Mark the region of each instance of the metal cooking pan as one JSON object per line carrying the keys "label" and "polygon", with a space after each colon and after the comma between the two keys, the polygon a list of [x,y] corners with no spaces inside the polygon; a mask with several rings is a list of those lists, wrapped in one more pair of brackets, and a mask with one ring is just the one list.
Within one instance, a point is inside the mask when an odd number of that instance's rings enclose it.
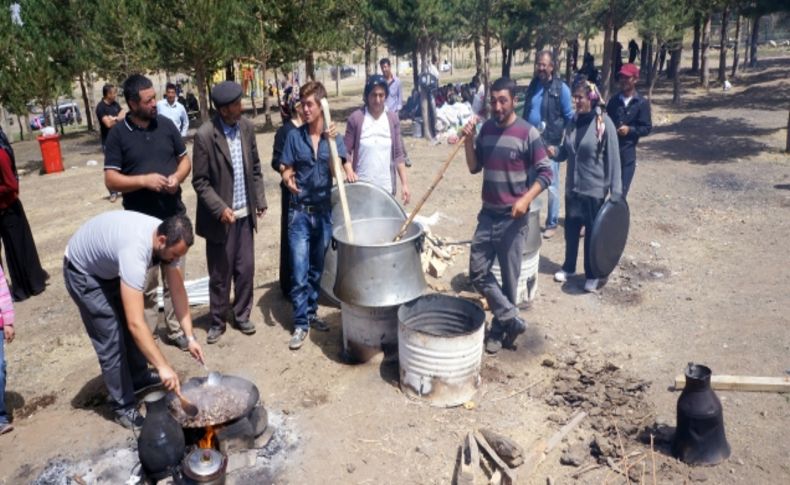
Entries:
{"label": "metal cooking pan", "polygon": [[614,269],[618,263],[624,251],[628,236],[630,221],[630,213],[628,205],[624,198],[615,202],[611,198],[603,204],[594,221],[590,237],[590,267],[595,278],[606,278]]}
{"label": "metal cooking pan", "polygon": [[222,393],[222,389],[246,396],[245,406],[236,412],[230,413],[220,420],[214,420],[197,424],[191,422],[183,412],[177,412],[173,410],[180,411],[180,403],[177,397],[171,392],[168,396],[170,401],[169,406],[173,417],[185,428],[198,428],[223,424],[248,415],[257,404],[260,397],[258,388],[251,382],[240,377],[225,375],[221,375],[219,382],[207,391],[207,377],[194,377],[182,383],[181,392],[199,408],[198,419],[202,412],[201,407],[209,403],[202,402],[201,396],[210,396]]}

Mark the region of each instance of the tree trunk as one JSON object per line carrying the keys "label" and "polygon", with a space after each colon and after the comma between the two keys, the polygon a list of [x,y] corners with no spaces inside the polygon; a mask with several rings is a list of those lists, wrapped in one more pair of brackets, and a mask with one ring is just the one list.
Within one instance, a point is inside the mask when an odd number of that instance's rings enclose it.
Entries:
{"label": "tree trunk", "polygon": [[709,89],[709,83],[710,77],[709,68],[710,46],[710,37],[712,16],[710,12],[705,15],[702,37],[701,68],[700,80],[704,89]]}
{"label": "tree trunk", "polygon": [[618,48],[619,28],[615,27],[613,31],[612,42],[612,68],[610,77],[611,77],[609,86],[615,86],[617,82],[618,68],[622,61],[622,49]]}
{"label": "tree trunk", "polygon": [[340,83],[342,75],[342,67],[339,54],[336,58],[335,69],[335,92],[336,90],[335,96],[337,97],[341,96]]}
{"label": "tree trunk", "polygon": [[[314,51],[308,51],[304,59],[305,63],[305,77],[312,81],[316,81],[315,74],[315,66]],[[338,70],[336,74],[340,78],[340,71]]]}
{"label": "tree trunk", "polygon": [[20,142],[25,140],[24,134],[25,130],[30,131],[30,120],[29,113],[26,112],[24,116],[24,122],[21,120],[19,115],[17,115],[17,121],[19,126],[20,134]]}
{"label": "tree trunk", "polygon": [[681,102],[680,80],[679,71],[679,67],[681,62],[682,50],[682,38],[671,52],[671,57],[673,81],[673,96],[672,103],[676,105]]}
{"label": "tree trunk", "polygon": [[200,105],[199,108],[200,115],[202,122],[206,122],[209,118],[208,101],[206,94],[207,78],[205,66],[201,64],[196,67],[195,75],[196,85]]}
{"label": "tree trunk", "polygon": [[419,78],[418,49],[416,48],[411,51],[412,70],[413,82],[414,87],[419,87]]}
{"label": "tree trunk", "polygon": [[788,114],[787,134],[786,135],[786,148],[785,152],[790,153],[790,110]]}
{"label": "tree trunk", "polygon": [[572,69],[574,72],[578,71],[579,44],[578,33],[573,40],[572,57]]}
{"label": "tree trunk", "polygon": [[[658,63],[659,65],[660,48],[655,50],[654,58],[651,63],[648,69],[649,73],[648,74],[648,100],[651,100],[653,91],[656,84],[658,77],[657,73]],[[651,47],[651,54],[653,50]],[[650,45],[652,46],[652,41]]]}
{"label": "tree trunk", "polygon": [[747,16],[744,20],[744,48],[743,52],[744,54],[744,58],[743,62],[740,67],[743,72],[746,68],[749,63],[749,40],[751,37],[751,21]]}
{"label": "tree trunk", "polygon": [[650,57],[648,56],[647,47],[647,42],[644,38],[642,40],[640,52],[640,65],[641,73],[644,77],[646,75],[645,68],[646,64],[650,61]]}
{"label": "tree trunk", "polygon": [[93,112],[91,103],[88,94],[85,82],[85,78],[84,73],[80,72],[79,77],[79,81],[84,107],[84,115],[86,122],[88,130],[92,132],[95,130],[93,122]]}
{"label": "tree trunk", "polygon": [[474,41],[475,63],[476,73],[478,76],[482,74],[483,70],[483,64],[481,50],[481,46],[480,37],[475,34]]}
{"label": "tree trunk", "polygon": [[273,71],[274,80],[276,96],[277,100],[278,111],[279,111],[279,107],[282,105],[282,101],[280,91],[280,85],[279,80],[277,74],[277,70],[276,67]]}
{"label": "tree trunk", "polygon": [[[427,88],[424,84],[418,83],[420,95],[420,101],[423,126],[423,137],[429,140],[433,140],[430,118],[429,98],[430,94]],[[421,67],[421,73],[427,73],[428,52],[429,46],[423,45],[420,49]]]}
{"label": "tree trunk", "polygon": [[719,67],[718,79],[722,84],[727,79],[726,71],[727,50],[728,42],[727,30],[730,14],[730,9],[726,6],[725,6],[722,13],[721,23]]}
{"label": "tree trunk", "polygon": [[759,25],[761,17],[762,16],[758,15],[754,18],[752,25],[751,37],[750,46],[750,51],[749,68],[755,68],[757,64],[757,47],[759,32]]}
{"label": "tree trunk", "polygon": [[567,45],[566,54],[566,65],[565,80],[566,84],[570,85],[571,83],[572,68],[573,60],[573,45],[574,39],[566,40]]}
{"label": "tree trunk", "polygon": [[375,66],[375,62],[372,61],[373,47],[373,35],[371,31],[366,27],[364,31],[364,55],[365,69],[366,79],[374,73],[371,69],[372,66]]}
{"label": "tree trunk", "polygon": [[739,15],[737,15],[736,28],[735,41],[733,55],[733,63],[731,73],[731,77],[735,78],[737,71],[739,60],[739,50],[741,31],[741,23],[742,17]]}
{"label": "tree trunk", "polygon": [[584,55],[588,54],[589,52],[589,37],[585,37],[584,44]]}
{"label": "tree trunk", "polygon": [[483,79],[485,88],[484,95],[485,100],[489,100],[490,86],[491,81],[490,78],[490,64],[491,42],[491,37],[489,29],[488,17],[486,16],[483,27]]}
{"label": "tree trunk", "polygon": [[502,56],[503,62],[501,66],[501,77],[509,77],[510,73],[509,72],[509,67],[506,62],[504,62],[507,56],[508,49],[505,43],[501,41],[500,48],[502,52]]}
{"label": "tree trunk", "polygon": [[601,79],[602,84],[601,89],[601,94],[604,99],[608,98],[610,83],[613,49],[612,36],[614,29],[613,7],[610,7],[606,15],[604,34],[604,46]]}
{"label": "tree trunk", "polygon": [[700,64],[700,59],[701,29],[702,19],[700,13],[696,13],[694,17],[694,35],[692,45],[692,66],[691,71],[694,75],[699,72]]}
{"label": "tree trunk", "polygon": [[[653,64],[654,50],[654,42],[651,38],[647,45],[647,53],[646,57],[647,69],[647,75],[648,83],[655,75],[658,64]],[[658,54],[659,50],[655,50],[655,53]]]}
{"label": "tree trunk", "polygon": [[261,78],[262,94],[262,104],[265,118],[264,127],[273,127],[273,122],[271,114],[271,103],[267,83],[267,59],[262,59],[260,67],[262,79]]}
{"label": "tree trunk", "polygon": [[450,76],[454,76],[454,70],[455,58],[454,53],[455,55],[454,45],[454,41],[451,41],[450,50]]}

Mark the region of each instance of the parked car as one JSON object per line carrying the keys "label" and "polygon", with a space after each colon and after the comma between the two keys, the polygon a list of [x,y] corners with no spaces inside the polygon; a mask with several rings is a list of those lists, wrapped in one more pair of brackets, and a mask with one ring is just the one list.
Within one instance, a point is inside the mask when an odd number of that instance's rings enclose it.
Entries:
{"label": "parked car", "polygon": [[[56,126],[61,123],[65,125],[78,124],[82,123],[82,117],[79,107],[75,101],[65,101],[58,104],[54,117]],[[48,107],[46,111],[42,114],[40,111],[31,109],[30,126],[31,130],[39,130],[50,124],[50,114],[53,109]]]}
{"label": "parked car", "polygon": [[[340,79],[342,79],[356,75],[356,69],[350,66],[344,65],[340,67]],[[337,67],[335,66],[330,69],[331,76],[333,80],[337,79]]]}

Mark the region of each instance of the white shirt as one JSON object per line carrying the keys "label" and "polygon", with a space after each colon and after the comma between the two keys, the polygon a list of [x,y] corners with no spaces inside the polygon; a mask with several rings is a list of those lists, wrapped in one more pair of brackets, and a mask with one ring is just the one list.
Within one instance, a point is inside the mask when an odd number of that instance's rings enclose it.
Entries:
{"label": "white shirt", "polygon": [[390,192],[393,186],[391,165],[392,159],[392,142],[389,123],[387,115],[383,113],[376,120],[366,109],[360,137],[360,142],[358,153],[357,174],[360,180],[377,185]]}
{"label": "white shirt", "polygon": [[186,137],[189,129],[189,119],[185,108],[180,102],[175,101],[173,105],[169,104],[166,98],[157,101],[157,113],[166,117],[172,121],[181,134],[182,137]]}

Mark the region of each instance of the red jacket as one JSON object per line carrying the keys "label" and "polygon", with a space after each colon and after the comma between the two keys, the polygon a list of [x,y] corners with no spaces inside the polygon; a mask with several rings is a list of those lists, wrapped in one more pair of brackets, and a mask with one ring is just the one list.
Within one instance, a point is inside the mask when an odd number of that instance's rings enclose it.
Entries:
{"label": "red jacket", "polygon": [[18,199],[19,189],[19,182],[11,166],[11,160],[9,154],[4,150],[0,148],[0,210],[6,209]]}

